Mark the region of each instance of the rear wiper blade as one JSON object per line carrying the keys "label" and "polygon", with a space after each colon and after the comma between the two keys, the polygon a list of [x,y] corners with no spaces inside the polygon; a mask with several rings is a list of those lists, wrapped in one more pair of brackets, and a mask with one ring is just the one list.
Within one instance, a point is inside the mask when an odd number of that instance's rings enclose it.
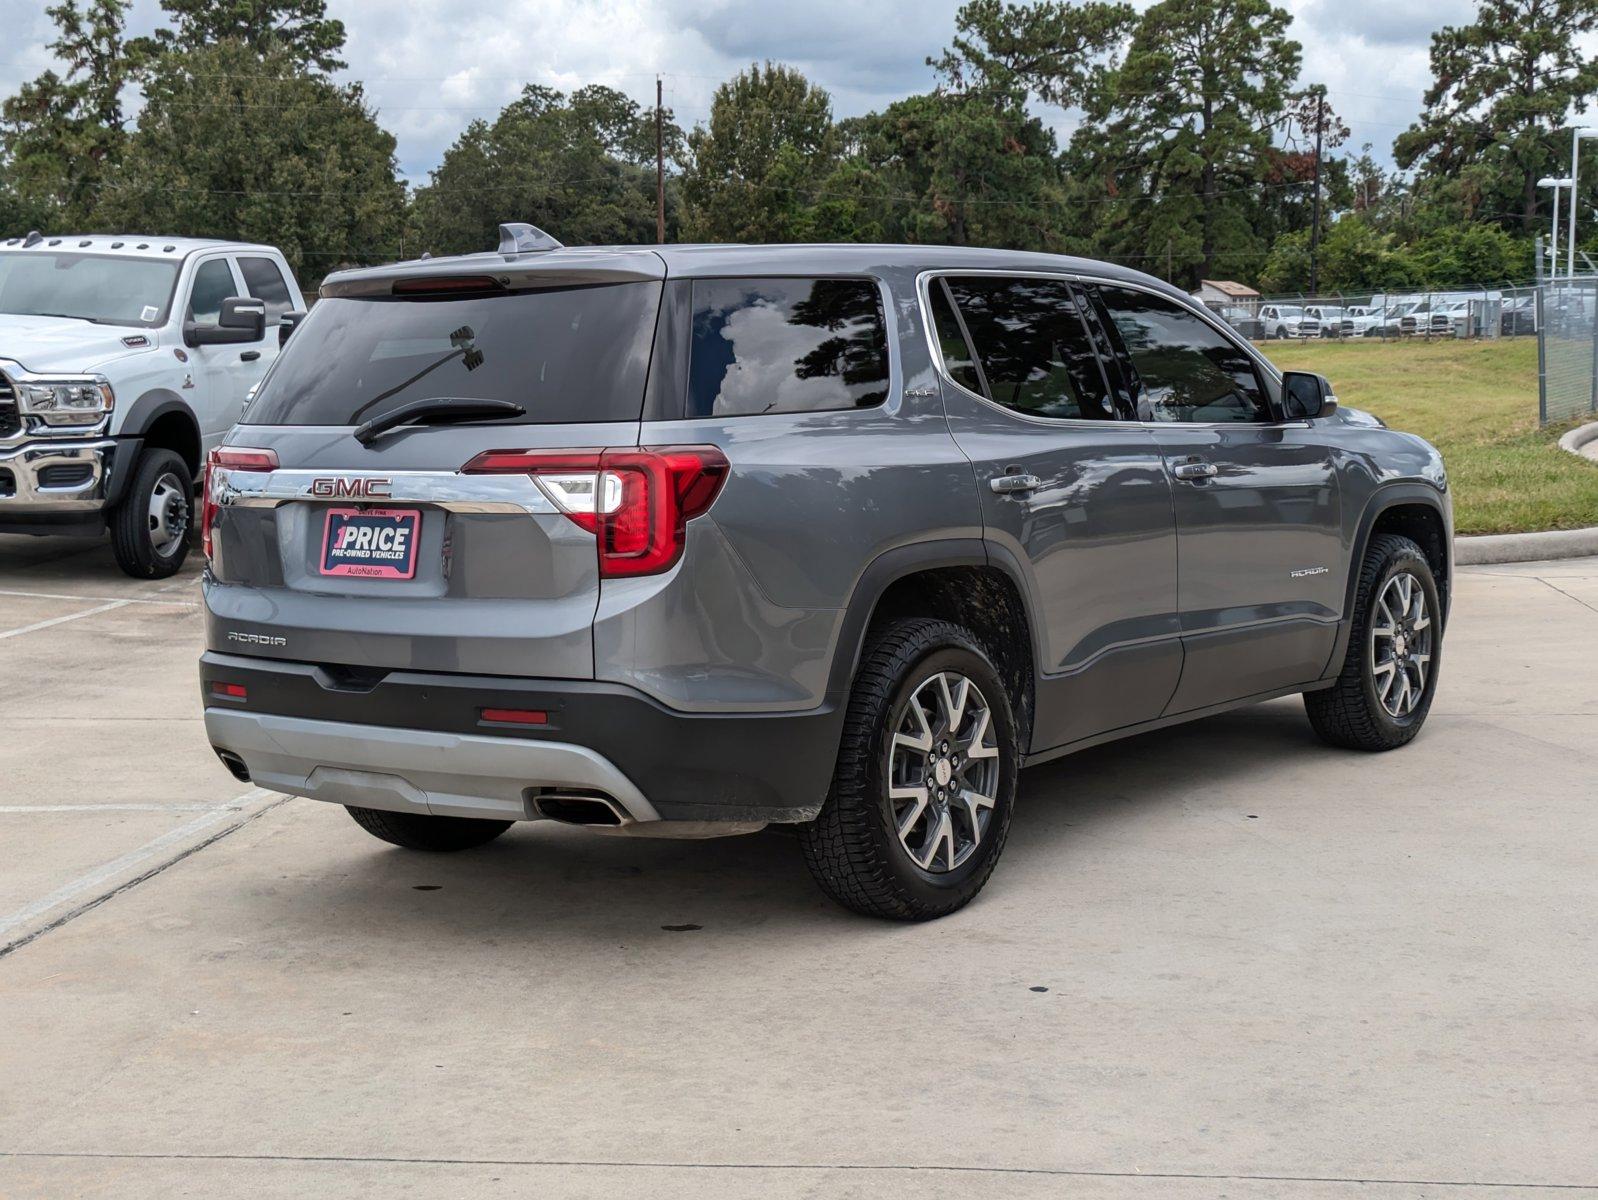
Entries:
{"label": "rear wiper blade", "polygon": [[353,435],[362,445],[369,445],[387,431],[409,424],[438,424],[515,418],[525,415],[526,410],[522,405],[506,400],[459,397],[439,397],[410,402],[358,426]]}

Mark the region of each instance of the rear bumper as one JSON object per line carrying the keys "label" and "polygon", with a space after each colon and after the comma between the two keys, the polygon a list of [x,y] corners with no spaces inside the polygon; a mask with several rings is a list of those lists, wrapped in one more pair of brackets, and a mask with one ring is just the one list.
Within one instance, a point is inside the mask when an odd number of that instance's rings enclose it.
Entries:
{"label": "rear bumper", "polygon": [[[207,652],[200,661],[207,730],[213,747],[241,757],[255,782],[275,790],[341,803],[504,819],[535,819],[540,788],[578,788],[611,795],[633,820],[800,822],[817,815],[831,781],[843,715],[832,705],[801,713],[705,714],[675,711],[630,688],[604,683],[399,671],[367,676],[316,665]],[[546,725],[514,729],[480,719],[484,708],[533,709],[547,714]],[[213,683],[240,684],[248,695],[243,701],[223,700],[213,693]]]}
{"label": "rear bumper", "polygon": [[614,765],[587,748],[559,742],[540,742],[321,721],[209,707],[204,717],[211,744],[243,759],[254,783],[269,789],[336,803],[386,810],[502,820],[531,820],[541,815],[535,805],[537,788],[572,789],[602,793],[614,801],[633,822],[659,821],[659,813]]}

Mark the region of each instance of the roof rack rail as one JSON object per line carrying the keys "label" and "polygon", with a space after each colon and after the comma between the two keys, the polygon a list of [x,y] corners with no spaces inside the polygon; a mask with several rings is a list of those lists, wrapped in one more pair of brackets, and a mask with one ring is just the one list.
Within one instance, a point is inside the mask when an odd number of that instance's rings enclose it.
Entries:
{"label": "roof rack rail", "polygon": [[500,240],[498,250],[501,255],[513,256],[523,253],[550,251],[563,248],[563,244],[548,233],[528,223],[501,223],[499,227]]}

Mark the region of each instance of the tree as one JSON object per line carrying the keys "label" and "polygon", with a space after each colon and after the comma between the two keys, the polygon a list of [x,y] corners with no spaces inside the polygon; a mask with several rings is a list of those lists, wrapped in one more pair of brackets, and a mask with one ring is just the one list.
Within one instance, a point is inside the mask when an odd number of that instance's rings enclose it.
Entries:
{"label": "tree", "polygon": [[768,62],[763,68],[757,64],[716,88],[708,123],[687,135],[686,165],[681,179],[684,236],[694,240],[752,242],[795,241],[809,225],[807,210],[820,181],[834,167],[839,140],[828,93],[791,68]]}
{"label": "tree", "polygon": [[[895,240],[919,243],[971,244],[1060,251],[1063,247],[1062,222],[1066,200],[1060,181],[1053,135],[1014,98],[998,103],[992,93],[955,93],[940,91],[895,102],[882,112],[848,122],[845,129],[855,149],[825,181],[823,205],[851,197],[859,227],[844,240]],[[835,227],[821,236],[839,236]]]}
{"label": "tree", "polygon": [[1000,0],[969,0],[957,11],[954,43],[938,59],[927,59],[953,91],[996,93],[1007,100],[1033,93],[1052,103],[1074,108],[1085,93],[1100,86],[1136,20],[1131,4],[1093,0],[1077,3],[1042,0],[1028,4],[1013,4]]}
{"label": "tree", "polygon": [[[518,219],[532,221],[569,244],[650,243],[656,240],[655,117],[622,93],[603,86],[588,86],[567,97],[553,89],[531,85],[492,122],[474,121],[453,144],[414,201],[410,233],[418,245],[436,253],[452,253],[494,247],[498,223]],[[666,113],[664,147],[668,157],[680,152],[682,133]],[[675,186],[667,188],[668,237],[678,222]]]}
{"label": "tree", "polygon": [[22,87],[0,107],[0,139],[5,151],[7,185],[22,208],[69,224],[84,221],[94,206],[102,181],[118,163],[127,137],[120,94],[134,76],[138,57],[130,54],[123,36],[127,0],[63,0],[45,9],[59,31],[49,50],[66,65],[64,77],[49,69]]}
{"label": "tree", "polygon": [[394,138],[378,126],[359,85],[342,86],[303,70],[289,50],[271,47],[264,53],[234,40],[200,50],[162,55],[148,70],[143,109],[117,179],[104,189],[97,217],[104,226],[268,242],[280,246],[302,279],[316,279],[341,264],[382,261],[398,255],[405,192],[395,173]]}
{"label": "tree", "polygon": [[1250,256],[1263,257],[1266,243],[1256,230],[1259,190],[1299,67],[1300,45],[1286,37],[1290,14],[1264,0],[1160,0],[1141,14],[1120,68],[1107,72],[1102,85],[1084,98],[1085,120],[1070,144],[1074,174],[1092,181],[1103,206],[1095,239],[1113,256],[1170,263],[1176,275],[1190,284],[1213,273],[1224,255],[1228,274],[1238,274]]}
{"label": "tree", "polygon": [[151,38],[139,40],[139,49],[146,55],[171,51],[199,49],[225,40],[244,43],[262,57],[281,50],[298,66],[330,72],[348,65],[337,57],[347,40],[343,22],[327,17],[325,0],[160,0],[174,27],[159,29]]}
{"label": "tree", "polygon": [[1394,141],[1394,158],[1401,168],[1419,167],[1422,177],[1453,180],[1465,185],[1459,199],[1467,220],[1479,215],[1508,224],[1517,223],[1527,236],[1537,229],[1540,199],[1537,178],[1558,169],[1559,157],[1552,131],[1564,123],[1570,111],[1583,112],[1598,83],[1598,66],[1579,44],[1598,26],[1598,5],[1592,0],[1482,0],[1474,24],[1441,29],[1433,35],[1430,56],[1433,78],[1420,119]]}

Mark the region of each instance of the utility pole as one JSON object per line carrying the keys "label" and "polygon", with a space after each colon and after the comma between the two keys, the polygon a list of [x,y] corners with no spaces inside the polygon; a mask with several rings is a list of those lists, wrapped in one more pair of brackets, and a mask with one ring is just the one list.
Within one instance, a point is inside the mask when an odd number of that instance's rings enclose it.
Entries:
{"label": "utility pole", "polygon": [[1312,225],[1310,247],[1310,270],[1309,289],[1312,296],[1318,296],[1318,247],[1320,232],[1322,148],[1323,114],[1324,92],[1316,91],[1315,142],[1315,156],[1313,176]]}
{"label": "utility pole", "polygon": [[657,74],[656,86],[657,98],[655,118],[657,151],[657,243],[665,244],[665,216],[663,154],[663,86],[661,77]]}

